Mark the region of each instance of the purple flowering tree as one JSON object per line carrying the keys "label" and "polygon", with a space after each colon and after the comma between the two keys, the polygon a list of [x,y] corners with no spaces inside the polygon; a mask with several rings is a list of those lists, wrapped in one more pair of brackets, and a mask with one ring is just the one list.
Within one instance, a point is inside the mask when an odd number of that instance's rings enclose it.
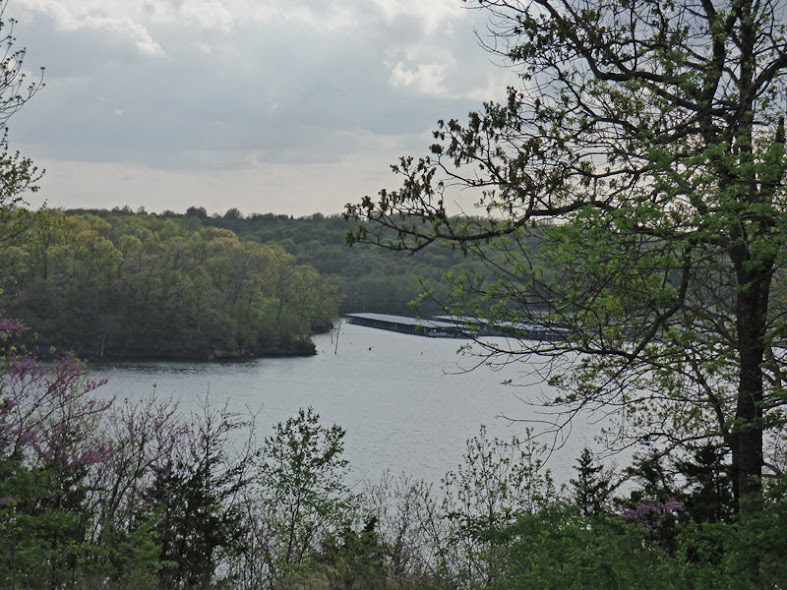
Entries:
{"label": "purple flowering tree", "polygon": [[105,444],[93,428],[112,401],[99,401],[90,394],[102,383],[87,378],[85,366],[73,357],[66,356],[46,365],[15,345],[15,337],[25,330],[19,322],[1,320],[0,325],[1,359],[0,382],[0,515],[0,535],[3,545],[0,574],[14,585],[46,584],[52,586],[65,583],[66,571],[74,571],[91,519],[83,509],[87,493],[86,480],[88,473],[106,458]]}
{"label": "purple flowering tree", "polygon": [[151,588],[210,584],[227,552],[237,551],[240,529],[236,494],[246,484],[250,450],[236,460],[226,455],[227,434],[247,424],[240,417],[207,409],[203,414],[184,418],[173,402],[152,399],[134,403],[103,399],[94,392],[103,382],[88,378],[85,365],[70,355],[45,364],[13,343],[26,329],[18,322],[0,319],[0,583],[0,587],[78,587],[109,580],[116,587]]}

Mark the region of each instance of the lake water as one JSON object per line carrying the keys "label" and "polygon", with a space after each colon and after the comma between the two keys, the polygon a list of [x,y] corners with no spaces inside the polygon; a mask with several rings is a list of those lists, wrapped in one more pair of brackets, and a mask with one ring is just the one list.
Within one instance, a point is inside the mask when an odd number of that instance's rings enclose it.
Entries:
{"label": "lake water", "polygon": [[[184,412],[197,410],[206,395],[214,408],[227,404],[232,411],[259,410],[257,421],[258,437],[268,436],[276,423],[296,414],[299,408],[313,406],[324,424],[336,423],[346,429],[345,454],[352,467],[352,483],[360,485],[363,480],[377,482],[386,470],[396,475],[402,472],[436,484],[445,473],[460,464],[467,439],[478,434],[482,423],[492,435],[505,439],[523,437],[527,423],[510,420],[539,420],[538,408],[526,402],[536,402],[549,387],[530,373],[532,368],[518,362],[496,369],[483,365],[469,371],[479,360],[456,352],[465,341],[419,337],[342,323],[338,332],[316,336],[317,356],[305,358],[280,358],[228,363],[136,362],[92,366],[92,377],[109,379],[99,392],[131,400],[155,394],[159,398],[175,398]],[[573,466],[584,445],[592,447],[595,428],[576,423],[565,446],[551,455],[548,465],[558,482],[565,482],[574,475]],[[502,384],[511,378],[518,386]]]}

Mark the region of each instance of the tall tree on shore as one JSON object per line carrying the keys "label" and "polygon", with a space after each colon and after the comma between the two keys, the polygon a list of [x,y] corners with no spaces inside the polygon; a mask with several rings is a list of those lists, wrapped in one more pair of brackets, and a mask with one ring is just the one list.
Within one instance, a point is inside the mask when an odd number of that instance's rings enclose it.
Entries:
{"label": "tall tree on shore", "polygon": [[[785,334],[782,266],[785,260],[785,73],[787,69],[786,3],[778,0],[479,0],[471,5],[488,12],[494,37],[491,49],[521,71],[521,86],[509,89],[506,103],[487,103],[464,124],[454,120],[439,122],[429,157],[403,158],[395,170],[404,178],[402,187],[348,207],[348,215],[363,219],[363,225],[348,238],[376,241],[380,229],[395,229],[397,238],[379,240],[389,247],[413,251],[435,242],[447,242],[484,258],[496,281],[482,283],[460,276],[457,292],[473,312],[487,320],[544,321],[572,327],[572,336],[561,342],[525,342],[495,353],[540,354],[570,363],[552,379],[565,390],[552,401],[569,415],[584,407],[620,413],[622,432],[688,450],[707,438],[722,442],[731,453],[738,496],[760,494],[766,432],[782,425],[784,352],[777,344]],[[445,206],[455,185],[477,192],[478,218],[452,218]],[[534,230],[542,244],[532,248]]]}

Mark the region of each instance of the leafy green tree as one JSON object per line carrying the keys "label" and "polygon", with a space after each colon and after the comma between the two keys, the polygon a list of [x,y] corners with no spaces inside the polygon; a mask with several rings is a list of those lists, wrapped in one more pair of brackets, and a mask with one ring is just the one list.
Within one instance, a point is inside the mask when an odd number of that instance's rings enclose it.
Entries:
{"label": "leafy green tree", "polygon": [[335,537],[350,524],[353,499],[345,480],[349,464],[343,457],[345,431],[337,425],[327,427],[320,424],[318,414],[310,407],[299,411],[298,415],[276,425],[273,435],[266,438],[261,448],[257,478],[259,497],[252,500],[255,526],[249,546],[254,549],[247,558],[251,561],[252,578],[259,585],[275,585],[316,558],[324,542]]}
{"label": "leafy green tree", "polygon": [[685,480],[683,497],[686,511],[696,522],[716,522],[728,520],[731,516],[735,506],[732,489],[732,481],[729,464],[724,450],[711,445],[704,445],[694,451],[693,455],[688,459],[677,462],[676,468]]}
{"label": "leafy green tree", "polygon": [[556,494],[550,472],[544,466],[542,456],[545,450],[531,439],[523,441],[515,437],[508,441],[489,439],[484,426],[478,435],[468,440],[462,463],[453,471],[446,474],[442,481],[444,496],[442,511],[448,527],[442,552],[446,570],[463,582],[489,584],[497,577],[497,555],[506,540],[502,533],[519,515],[537,512],[549,504]]}
{"label": "leafy green tree", "polygon": [[[785,85],[787,37],[781,1],[647,0],[482,0],[472,5],[488,13],[495,36],[493,50],[521,73],[521,86],[509,89],[506,102],[486,104],[463,124],[455,120],[439,122],[429,157],[403,159],[395,169],[403,178],[402,187],[349,207],[348,214],[366,222],[350,239],[376,241],[397,249],[418,250],[433,242],[447,242],[486,261],[493,282],[448,308],[492,321],[539,322],[571,329],[564,341],[521,342],[509,351],[526,359],[532,352],[554,358],[554,383],[565,390],[554,401],[570,415],[580,409],[620,410],[627,424],[615,432],[660,441],[677,451],[702,440],[722,444],[731,455],[736,496],[759,495],[764,464],[764,432],[782,425],[784,349],[778,345],[785,332],[783,301],[774,291],[785,260]],[[479,218],[450,217],[447,196],[456,184],[475,192]],[[531,246],[534,233],[543,241],[537,250]]]}
{"label": "leafy green tree", "polygon": [[651,545],[647,529],[627,525],[620,520],[601,517],[584,517],[577,514],[576,507],[554,504],[532,514],[523,515],[505,531],[506,544],[501,549],[497,563],[500,574],[488,587],[497,590],[523,588],[568,589],[590,589],[623,588],[639,589],[690,588],[679,576],[679,572],[658,547]]}
{"label": "leafy green tree", "polygon": [[368,518],[361,531],[355,531],[348,525],[333,539],[329,539],[319,556],[319,562],[326,565],[330,568],[328,578],[332,587],[352,587],[359,584],[368,589],[388,588],[384,556],[387,552],[387,548],[382,544],[379,533],[376,529],[378,523],[375,516]]}

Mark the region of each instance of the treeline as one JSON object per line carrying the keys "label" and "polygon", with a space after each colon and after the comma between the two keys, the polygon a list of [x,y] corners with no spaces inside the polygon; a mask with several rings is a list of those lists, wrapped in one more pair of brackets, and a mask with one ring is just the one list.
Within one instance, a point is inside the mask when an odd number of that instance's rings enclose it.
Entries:
{"label": "treeline", "polygon": [[6,224],[0,251],[0,303],[7,317],[21,318],[36,334],[38,347],[54,346],[92,357],[150,357],[213,358],[314,353],[311,334],[329,329],[338,312],[338,285],[276,244],[242,240],[230,230],[205,224],[192,217],[169,218],[161,216],[105,212],[101,215],[44,210],[35,213],[18,209],[15,219]]}
{"label": "treeline", "polygon": [[[762,503],[739,518],[733,510],[732,488],[723,454],[709,446],[683,462],[653,454],[640,458],[622,474],[605,469],[586,451],[578,461],[575,480],[558,490],[541,460],[546,451],[531,441],[489,439],[484,431],[468,442],[463,462],[436,487],[401,476],[359,489],[348,486],[348,464],[343,457],[344,429],[321,424],[313,410],[305,408],[254,444],[253,417],[236,416],[205,406],[203,413],[186,417],[167,401],[113,402],[94,397],[83,367],[68,357],[44,366],[15,347],[23,325],[0,320],[0,587],[24,589],[245,589],[352,588],[356,590],[574,588],[708,589],[781,588],[787,583],[787,536],[787,487],[783,477],[768,483]],[[619,493],[622,480],[629,481],[626,493]]]}
{"label": "treeline", "polygon": [[[339,289],[339,313],[374,312],[407,315],[421,314],[426,316],[443,311],[438,303],[447,301],[450,285],[442,280],[444,274],[476,270],[483,275],[485,271],[478,261],[455,249],[435,247],[410,255],[391,251],[369,244],[355,244],[351,249],[345,240],[348,232],[357,228],[357,221],[347,221],[342,215],[314,215],[297,218],[288,215],[264,214],[243,215],[237,208],[231,208],[223,214],[209,215],[204,208],[190,207],[184,214],[168,211],[155,216],[143,215],[186,227],[193,231],[211,227],[231,230],[242,240],[279,246],[295,257],[298,263],[309,265],[325,276],[333,277]],[[143,214],[126,207],[108,210],[68,210],[67,215],[93,214],[114,224],[118,218],[133,218]],[[425,298],[421,297],[425,287],[431,294]],[[420,303],[415,307],[410,303],[420,299]]]}

